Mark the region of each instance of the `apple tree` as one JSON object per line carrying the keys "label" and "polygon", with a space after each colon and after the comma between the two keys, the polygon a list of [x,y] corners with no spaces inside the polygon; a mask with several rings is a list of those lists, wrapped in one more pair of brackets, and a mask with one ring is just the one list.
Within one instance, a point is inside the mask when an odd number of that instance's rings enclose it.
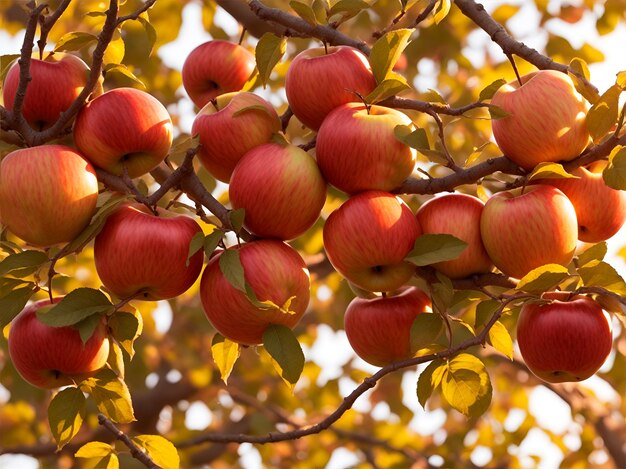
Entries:
{"label": "apple tree", "polygon": [[626,74],[596,43],[624,32],[624,5],[620,0],[563,2],[490,2],[484,6],[473,0],[52,0],[0,2],[0,223],[0,467],[227,467],[611,467],[626,468],[626,341],[623,227],[626,215],[626,135],[624,131]]}

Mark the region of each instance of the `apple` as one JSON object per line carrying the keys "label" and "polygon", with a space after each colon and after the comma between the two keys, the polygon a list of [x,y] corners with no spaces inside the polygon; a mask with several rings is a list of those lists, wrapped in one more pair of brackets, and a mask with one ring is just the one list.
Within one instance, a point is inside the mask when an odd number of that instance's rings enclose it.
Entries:
{"label": "apple", "polygon": [[73,133],[76,146],[94,165],[116,175],[122,175],[125,167],[130,178],[138,177],[151,171],[165,159],[171,147],[173,135],[172,121],[165,107],[153,96],[143,91],[131,88],[117,88],[104,93],[83,107],[77,116]]}
{"label": "apple", "polygon": [[352,197],[328,216],[323,229],[323,239],[325,250],[329,260],[336,270],[348,280],[360,288],[374,292],[384,292],[396,290],[402,286],[414,275],[415,266],[404,260],[408,253],[413,249],[417,236],[421,235],[422,231],[410,208],[400,199],[392,194],[380,191],[366,191]]}
{"label": "apple", "polygon": [[157,209],[158,216],[151,213],[144,207],[137,204],[122,206],[108,217],[103,228],[95,238],[94,249],[94,257],[97,273],[106,288],[120,298],[135,297],[144,300],[159,300],[173,298],[180,295],[190,288],[200,274],[203,262],[203,251],[197,252],[187,261],[191,239],[202,230],[192,218],[182,215],[175,215],[162,209]]}
{"label": "apple", "polygon": [[233,170],[243,155],[256,146],[270,142],[272,135],[281,130],[281,122],[276,112],[270,103],[255,94],[247,92],[235,92],[221,95],[201,109],[195,118],[192,128],[192,135],[198,135],[201,146],[198,156],[205,168],[217,179],[228,183]]}
{"label": "apple", "polygon": [[228,248],[238,251],[246,282],[252,290],[259,301],[270,301],[279,307],[288,307],[286,312],[275,307],[261,308],[254,305],[246,294],[232,286],[221,270],[220,261],[223,251],[212,257],[203,273],[200,286],[200,296],[205,314],[217,331],[229,340],[246,345],[254,345],[262,343],[262,337],[265,330],[270,324],[286,326],[292,328],[298,323],[308,306],[310,295],[310,280],[306,265],[299,253],[282,241],[263,239]]}
{"label": "apple", "polygon": [[548,185],[533,185],[520,190],[496,193],[486,202],[480,221],[481,235],[486,250],[496,267],[506,275],[517,278],[521,278],[533,269],[549,263],[566,265],[571,261],[577,242],[578,229],[575,209],[570,201],[560,190]]}
{"label": "apple", "polygon": [[504,85],[494,94],[491,103],[503,109],[510,115],[500,119],[492,120],[492,128],[495,140],[502,151],[507,157],[524,169],[531,170],[541,162],[569,161],[578,156],[588,144],[590,139],[586,124],[587,102],[576,90],[572,81],[567,74],[551,70],[542,70],[522,76],[522,86],[516,80]]}
{"label": "apple", "polygon": [[2,222],[9,230],[29,244],[42,247],[47,247],[73,240],[89,223],[96,210],[98,195],[98,183],[94,168],[82,155],[72,148],[61,145],[44,145],[35,147],[15,150],[7,155],[0,164],[0,211],[2,215]]}
{"label": "apple", "polygon": [[[42,388],[55,388],[77,383],[94,374],[105,366],[109,354],[109,343],[107,327],[104,317],[89,339],[83,344],[78,330],[71,326],[53,327],[42,323],[37,317],[37,310],[52,304],[48,298],[33,303],[25,307],[11,322],[8,339],[9,353],[14,366],[21,376],[32,385]],[[61,299],[55,298],[55,303]]]}
{"label": "apple", "polygon": [[401,142],[395,137],[394,128],[398,125],[413,126],[411,119],[400,111],[376,105],[369,106],[359,103],[347,103],[336,108],[327,116],[319,130],[316,142],[316,155],[319,166],[329,183],[341,190],[351,194],[367,190],[376,190],[389,191],[401,185],[404,180],[410,176],[414,168],[417,155],[416,150]]}
{"label": "apple", "polygon": [[182,69],[182,79],[184,88],[195,105],[201,108],[221,94],[241,90],[256,67],[256,63],[254,55],[242,46],[238,44],[223,40],[211,40],[198,46],[187,56]]}
{"label": "apple", "polygon": [[268,143],[254,148],[244,155],[235,168],[232,174],[229,187],[229,196],[232,207],[245,209],[245,217],[244,226],[251,232],[259,237],[286,240],[293,239],[301,235],[313,225],[318,218],[326,199],[326,183],[315,161],[308,153],[296,146]]}
{"label": "apple", "polygon": [[568,292],[548,292],[541,297],[548,303],[526,302],[522,308],[517,322],[517,339],[522,357],[528,368],[539,378],[550,383],[580,381],[589,378],[601,367],[611,351],[612,345],[612,336],[610,319],[597,302],[586,296],[572,294]]}
{"label": "apple", "polygon": [[[22,110],[23,116],[32,128],[38,131],[46,129],[54,124],[58,119],[61,113],[67,110],[82,91],[88,81],[90,70],[86,63],[79,58],[70,54],[58,53],[49,53],[43,61],[32,57],[29,70],[32,78],[27,88]],[[5,107],[12,112],[19,82],[20,68],[17,59],[11,66],[6,76],[3,88],[3,98]],[[92,96],[96,96],[102,93],[101,79],[92,92]]]}
{"label": "apple", "polygon": [[626,192],[608,187],[603,180],[602,172],[606,165],[607,161],[597,161],[586,167],[579,167],[571,172],[580,179],[546,179],[538,182],[551,185],[561,190],[570,200],[575,208],[578,222],[578,240],[590,243],[595,243],[609,239],[618,232],[626,220]]}
{"label": "apple", "polygon": [[371,93],[377,85],[369,63],[367,57],[358,50],[349,46],[334,46],[326,48],[311,48],[303,51],[294,58],[289,67],[285,80],[285,90],[289,105],[295,116],[305,125],[313,130],[318,130],[326,116],[335,108],[345,103],[361,101],[360,94],[363,98]]}
{"label": "apple", "polygon": [[437,263],[432,266],[445,275],[454,279],[467,277],[476,274],[489,272],[493,269],[493,264],[484,247],[480,231],[480,219],[485,204],[479,199],[465,194],[455,193],[436,197],[427,201],[417,211],[416,216],[424,234],[450,234],[469,244],[457,259]]}
{"label": "apple", "polygon": [[372,299],[356,298],[349,304],[344,317],[344,326],[348,341],[359,357],[375,366],[385,366],[392,362],[412,358],[410,339],[411,327],[417,315],[430,309],[430,298],[422,291],[412,286],[395,296],[379,297]]}

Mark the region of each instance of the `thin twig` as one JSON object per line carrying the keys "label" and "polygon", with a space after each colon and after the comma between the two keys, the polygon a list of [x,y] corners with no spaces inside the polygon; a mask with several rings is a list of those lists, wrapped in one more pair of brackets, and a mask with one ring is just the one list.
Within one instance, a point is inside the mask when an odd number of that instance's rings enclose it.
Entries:
{"label": "thin twig", "polygon": [[129,449],[132,456],[139,461],[149,469],[161,469],[150,457],[150,456],[139,447],[123,432],[116,427],[111,420],[102,414],[98,414],[98,423],[115,435],[116,439],[124,443]]}

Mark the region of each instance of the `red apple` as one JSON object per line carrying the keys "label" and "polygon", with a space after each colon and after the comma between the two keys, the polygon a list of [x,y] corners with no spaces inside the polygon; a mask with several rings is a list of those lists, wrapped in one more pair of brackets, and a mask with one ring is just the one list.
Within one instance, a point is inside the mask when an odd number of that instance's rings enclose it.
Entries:
{"label": "red apple", "polygon": [[199,276],[203,262],[203,251],[196,252],[187,262],[190,243],[195,234],[201,232],[201,228],[192,218],[182,215],[176,216],[164,210],[158,209],[158,216],[148,212],[144,207],[137,205],[125,205],[116,210],[107,220],[102,230],[95,238],[94,257],[97,273],[106,288],[120,298],[126,298],[139,294],[137,299],[158,300],[173,298],[180,295],[190,288]]}
{"label": "red apple", "polygon": [[[49,53],[43,61],[32,57],[29,70],[32,79],[28,85],[22,109],[22,114],[31,127],[39,131],[48,128],[57,121],[61,113],[67,110],[82,91],[88,80],[90,70],[86,63],[76,56],[60,53]],[[17,59],[12,65],[5,78],[3,89],[3,98],[5,107],[12,112],[19,81],[20,69]],[[96,96],[102,93],[101,81],[99,81],[91,96]]]}
{"label": "red apple", "polygon": [[132,179],[152,170],[164,160],[170,149],[172,141],[172,122],[166,108],[155,98],[146,92],[131,88],[117,88],[107,92],[92,101],[82,108],[77,117],[74,128],[74,140],[77,147],[94,165],[116,175],[122,175],[125,168]]}
{"label": "red apple", "polygon": [[520,166],[528,170],[532,169],[541,162],[569,161],[578,156],[585,148],[590,140],[586,124],[587,102],[576,90],[572,81],[567,74],[551,70],[542,70],[523,76],[521,87],[516,80],[501,87],[492,98],[491,103],[501,108],[511,115],[492,121],[493,134],[498,145],[506,156]]}
{"label": "red apple", "polygon": [[310,283],[308,271],[302,258],[292,247],[278,240],[258,240],[230,248],[238,250],[246,282],[260,301],[269,300],[279,307],[288,306],[289,312],[274,308],[264,309],[254,306],[246,294],[231,285],[220,269],[221,252],[211,258],[202,276],[200,288],[200,295],[205,314],[216,330],[229,340],[247,345],[261,344],[263,333],[270,324],[283,325],[292,328],[299,322],[307,307],[310,295]]}
{"label": "red apple", "polygon": [[543,380],[552,383],[584,380],[594,374],[602,365],[610,353],[612,346],[612,336],[610,318],[594,300],[582,295],[572,295],[567,292],[552,292],[542,295],[550,303],[538,303],[528,302],[522,307],[517,326],[517,338],[522,356],[528,368],[537,376]]}
{"label": "red apple", "polygon": [[335,108],[345,103],[361,101],[360,94],[363,98],[373,91],[376,86],[376,82],[369,63],[367,57],[358,50],[348,46],[328,47],[327,51],[323,48],[313,48],[305,50],[297,55],[293,60],[288,70],[285,80],[285,90],[290,107],[296,117],[305,125],[314,130],[319,129],[326,116]]}
{"label": "red apple", "polygon": [[[46,325],[39,321],[36,314],[38,310],[52,303],[47,299],[32,303],[19,313],[11,323],[8,340],[9,353],[14,366],[21,376],[32,385],[42,388],[54,388],[77,383],[99,371],[106,363],[109,353],[109,343],[106,323],[104,319],[96,328],[92,336],[83,344],[78,330],[70,326],[54,327]],[[61,300],[57,298],[55,303]]]}
{"label": "red apple", "polygon": [[345,329],[348,340],[358,356],[367,362],[375,366],[384,366],[392,362],[412,358],[410,339],[411,326],[417,315],[429,309],[431,304],[430,299],[424,292],[412,286],[396,296],[371,299],[355,298],[349,305],[346,311],[344,319]]}
{"label": "red apple", "polygon": [[367,190],[378,190],[389,191],[401,185],[404,180],[411,175],[415,165],[417,151],[395,138],[394,129],[397,125],[413,126],[411,119],[400,111],[376,105],[368,107],[359,103],[348,103],[338,107],[327,116],[319,130],[316,142],[316,153],[319,166],[329,183],[341,190],[351,194]]}
{"label": "red apple", "polygon": [[380,191],[368,191],[353,196],[329,216],[324,225],[323,234],[324,245],[328,258],[336,270],[351,282],[363,289],[375,292],[383,292],[396,290],[406,283],[414,273],[415,267],[404,259],[413,248],[416,238],[423,233],[418,222],[408,206],[394,195]]}
{"label": "red apple", "polygon": [[464,194],[454,193],[433,198],[429,200],[418,209],[416,216],[424,234],[450,234],[466,242],[468,245],[457,259],[436,263],[433,267],[452,279],[467,277],[474,274],[490,272],[494,266],[486,251],[482,241],[480,230],[480,219],[485,204],[478,198]]}
{"label": "red apple", "polygon": [[7,155],[0,164],[0,211],[2,215],[2,223],[17,236],[32,245],[46,247],[71,241],[88,225],[96,209],[98,194],[98,183],[93,166],[79,153],[70,147],[59,145],[44,145],[35,147],[16,150]]}
{"label": "red apple", "polygon": [[595,243],[609,239],[619,231],[626,219],[626,192],[608,187],[604,182],[602,172],[606,165],[606,161],[596,161],[586,168],[582,167],[576,169],[571,173],[580,179],[550,179],[540,180],[541,183],[551,185],[561,190],[570,200],[575,207],[578,223],[578,239],[585,242]]}
{"label": "red apple", "polygon": [[566,265],[571,261],[577,242],[577,222],[575,210],[568,198],[559,190],[551,186],[543,185],[534,185],[521,190],[497,193],[488,200],[484,207],[480,222],[482,239],[487,252],[497,268],[507,275],[517,278],[521,278],[533,269],[549,263]]}
{"label": "red apple", "polygon": [[287,240],[298,237],[314,224],[318,218],[326,199],[326,183],[315,161],[308,153],[296,146],[270,143],[258,146],[246,153],[232,173],[229,188],[230,201],[233,207],[246,209],[244,225],[250,232],[260,237]]}
{"label": "red apple", "polygon": [[191,134],[199,136],[201,147],[198,155],[205,168],[216,178],[224,182],[229,182],[233,170],[243,155],[256,146],[270,142],[272,135],[281,129],[280,119],[271,104],[262,98],[252,93],[244,92],[221,94],[214,102],[210,102],[200,110],[194,121]]}
{"label": "red apple", "polygon": [[221,94],[229,92],[240,91],[254,70],[256,63],[254,55],[242,46],[238,44],[222,40],[211,40],[198,46],[187,56],[182,69],[182,80],[185,89],[196,106],[201,108]]}

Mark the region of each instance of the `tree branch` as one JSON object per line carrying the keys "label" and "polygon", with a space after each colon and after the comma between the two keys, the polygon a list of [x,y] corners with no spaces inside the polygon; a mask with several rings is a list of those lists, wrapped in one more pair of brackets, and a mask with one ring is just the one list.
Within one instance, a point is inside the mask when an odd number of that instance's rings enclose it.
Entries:
{"label": "tree branch", "polygon": [[98,414],[98,423],[108,430],[114,435],[116,439],[122,441],[129,449],[132,456],[150,469],[161,469],[150,457],[148,454],[143,451],[123,432],[116,427],[111,420],[102,414]]}
{"label": "tree branch", "polygon": [[48,34],[54,25],[65,11],[71,2],[71,0],[63,0],[56,9],[53,13],[40,20],[40,37],[37,43],[39,50],[39,56],[42,60],[44,50],[47,43]]}

